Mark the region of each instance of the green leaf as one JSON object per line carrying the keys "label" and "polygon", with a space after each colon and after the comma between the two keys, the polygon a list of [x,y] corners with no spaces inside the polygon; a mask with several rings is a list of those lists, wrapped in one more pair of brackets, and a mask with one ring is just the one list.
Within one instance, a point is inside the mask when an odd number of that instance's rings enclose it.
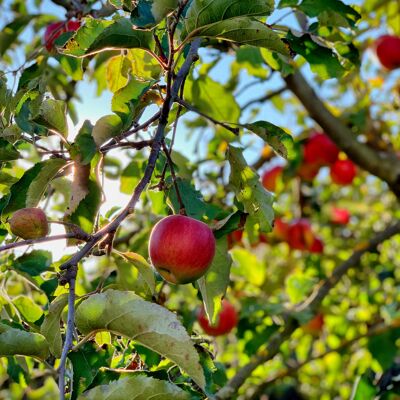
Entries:
{"label": "green leaf", "polygon": [[368,372],[358,377],[356,380],[352,391],[351,400],[371,400],[376,399],[377,389],[373,381],[373,378],[368,375],[370,375]]}
{"label": "green leaf", "polygon": [[240,275],[244,277],[250,283],[256,286],[260,286],[264,283],[265,277],[265,264],[259,260],[255,254],[253,254],[247,250],[238,248],[234,248],[231,252],[234,264],[232,268],[235,273]]}
{"label": "green leaf", "polygon": [[132,252],[126,252],[122,253],[118,252],[117,254],[119,255],[127,261],[134,267],[135,267],[143,278],[146,283],[149,290],[150,294],[155,294],[155,276],[154,271],[151,266],[146,260],[146,259],[139,254]]}
{"label": "green leaf", "polygon": [[47,342],[43,335],[35,333],[27,332],[16,328],[12,328],[0,322],[0,356],[5,356],[20,355],[38,358],[43,360],[48,357],[49,353]]}
{"label": "green leaf", "polygon": [[51,270],[52,259],[52,255],[50,252],[42,250],[34,250],[29,253],[24,254],[15,260],[12,265],[13,269],[27,274],[31,276],[39,276],[42,272]]}
{"label": "green leaf", "polygon": [[185,86],[184,96],[187,102],[188,102],[199,110],[219,121],[236,123],[240,116],[241,112],[236,100],[231,91],[230,91],[221,84],[213,80],[207,76],[202,76],[195,80],[189,79],[186,81]]}
{"label": "green leaf", "polygon": [[64,53],[73,56],[80,57],[106,50],[115,49],[122,49],[139,48],[147,50],[152,50],[154,46],[154,39],[152,33],[146,31],[134,30],[131,22],[127,19],[122,18],[114,22],[89,18],[85,18],[85,25],[78,30],[75,36],[68,41],[64,47]]}
{"label": "green leaf", "polygon": [[60,327],[60,322],[61,314],[63,310],[66,306],[68,302],[68,294],[65,293],[59,296],[50,304],[48,313],[47,313],[41,326],[41,333],[46,339],[49,345],[50,352],[57,358],[61,358],[62,346],[62,341]]}
{"label": "green leaf", "polygon": [[142,28],[148,28],[153,27],[163,20],[165,17],[176,9],[178,5],[178,0],[139,0],[135,9],[132,11],[131,18],[132,23],[137,27]]}
{"label": "green leaf", "polygon": [[[221,211],[218,207],[204,201],[203,197],[200,191],[196,190],[194,186],[188,180],[177,178],[176,181],[181,198],[186,211],[187,215],[195,219],[202,220],[200,219],[213,220]],[[180,207],[175,186],[171,184],[168,194],[168,199],[174,209],[175,213],[179,213]]]}
{"label": "green leaf", "polygon": [[41,307],[36,304],[30,297],[21,295],[13,299],[13,303],[16,307],[26,322],[30,323],[34,323],[38,321],[42,317],[43,313]]}
{"label": "green leaf", "polygon": [[36,164],[25,172],[23,176],[15,183],[10,187],[10,193],[2,198],[0,204],[0,211],[2,208],[2,215],[3,217],[19,209],[27,207],[36,207],[41,199],[51,180],[55,177],[59,170],[65,166],[66,162],[60,159],[50,159]]}
{"label": "green leaf", "polygon": [[119,55],[117,56],[111,57],[107,63],[107,71],[106,75],[107,79],[107,85],[110,90],[114,93],[125,86],[126,86],[129,80],[129,76],[131,69],[132,64],[128,58],[124,55]]}
{"label": "green leaf", "polygon": [[291,159],[297,155],[294,148],[294,142],[292,136],[287,133],[281,128],[273,124],[266,121],[258,121],[251,124],[242,125],[247,129],[258,135],[259,137],[272,147],[277,154],[286,159]]}
{"label": "green leaf", "polygon": [[120,185],[120,192],[127,194],[131,194],[136,186],[143,175],[146,165],[145,160],[143,160],[141,155],[137,155],[126,167],[122,172],[121,176]]}
{"label": "green leaf", "polygon": [[107,115],[102,117],[98,120],[93,128],[92,135],[97,147],[99,147],[108,140],[117,135],[121,133],[122,127],[122,123],[121,119],[118,115],[113,114]]}
{"label": "green leaf", "polygon": [[356,23],[362,16],[350,6],[345,4],[341,1],[337,0],[303,0],[297,8],[304,12],[307,15],[311,17],[318,17],[320,24],[330,26],[354,27]]}
{"label": "green leaf", "polygon": [[379,363],[384,370],[390,368],[395,360],[396,356],[397,347],[396,343],[400,336],[400,328],[395,328],[397,329],[392,329],[379,335],[374,336],[369,339],[368,345],[368,349],[372,355]]}
{"label": "green leaf", "polygon": [[232,2],[231,0],[193,0],[190,4],[184,19],[185,29],[183,36],[184,37],[191,34],[198,29],[206,29],[212,24],[240,17],[244,17],[267,16],[271,14],[274,9],[274,1],[272,0],[237,1]]}
{"label": "green leaf", "polygon": [[143,300],[132,292],[109,290],[100,294],[96,294],[85,300],[79,305],[76,315],[76,325],[83,334],[88,334],[95,331],[105,330],[125,336],[170,359],[186,372],[200,387],[204,388],[205,383],[202,369],[199,363],[199,357],[187,333],[175,315],[163,307]]}
{"label": "green leaf", "polygon": [[312,277],[306,275],[301,271],[297,271],[290,275],[286,280],[286,291],[289,297],[290,301],[294,304],[298,303],[303,300],[304,300],[316,283],[316,279]]}
{"label": "green leaf", "polygon": [[65,137],[69,136],[68,135],[68,128],[66,114],[66,104],[63,100],[45,99],[40,106],[38,115],[33,118],[33,121],[37,123],[45,126],[50,129],[60,133]]}
{"label": "green leaf", "polygon": [[246,17],[241,17],[230,20],[223,21],[200,28],[193,32],[191,36],[206,37],[229,41],[241,45],[250,45],[265,48],[287,56],[289,55],[289,47],[281,40],[280,36],[267,26],[259,21]]}
{"label": "green leaf", "polygon": [[3,56],[10,47],[17,39],[19,35],[32,20],[37,15],[22,15],[17,17],[11,22],[4,26],[0,34],[0,56]]}
{"label": "green leaf", "polygon": [[229,285],[230,267],[231,269],[232,259],[228,252],[228,244],[225,236],[216,241],[216,252],[212,263],[205,276],[201,277],[197,282],[199,288],[201,293],[206,313],[209,319],[213,323],[215,323],[219,312],[221,308],[221,299],[225,296],[227,288]]}
{"label": "green leaf", "polygon": [[273,199],[273,195],[264,189],[260,181],[259,175],[251,168],[247,164],[242,154],[242,150],[229,145],[228,154],[228,159],[231,167],[230,182],[234,189],[237,200],[243,204],[245,210],[259,225],[259,229],[263,232],[267,232],[271,231],[274,218],[274,213],[272,207]]}
{"label": "green leaf", "polygon": [[[6,140],[0,138],[0,162],[5,161],[10,161],[19,159],[21,156],[20,154],[14,146]],[[3,137],[3,132],[2,135]]]}
{"label": "green leaf", "polygon": [[73,159],[78,161],[81,165],[88,165],[96,154],[97,150],[96,144],[93,136],[93,132],[94,126],[87,120],[85,120],[76,137],[74,142],[71,147],[71,155]]}
{"label": "green leaf", "polygon": [[107,385],[100,385],[88,391],[81,396],[80,399],[93,400],[119,400],[124,399],[147,400],[153,398],[157,398],[165,400],[187,400],[190,398],[188,393],[187,393],[172,383],[150,377],[140,375],[120,379]]}
{"label": "green leaf", "polygon": [[311,70],[315,73],[319,75],[321,79],[338,78],[342,77],[346,72],[345,68],[340,63],[336,55],[328,48],[322,46],[315,42],[309,34],[305,34],[299,37],[295,36],[290,32],[286,36],[292,50],[304,57],[310,64]]}

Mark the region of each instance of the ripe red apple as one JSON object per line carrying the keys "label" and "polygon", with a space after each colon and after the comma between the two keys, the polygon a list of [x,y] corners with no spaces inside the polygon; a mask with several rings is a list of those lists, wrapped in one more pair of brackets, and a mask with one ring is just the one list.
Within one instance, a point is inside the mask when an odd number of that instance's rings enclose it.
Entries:
{"label": "ripe red apple", "polygon": [[345,209],[333,207],[331,210],[331,222],[335,224],[342,225],[346,225],[349,223],[351,215],[349,211]]}
{"label": "ripe red apple", "polygon": [[312,319],[306,324],[302,326],[302,328],[304,332],[315,336],[320,334],[323,328],[324,324],[324,315],[320,313],[319,313]]}
{"label": "ripe red apple", "polygon": [[299,167],[297,171],[297,175],[303,180],[309,182],[310,182],[317,176],[321,166],[318,164],[308,164],[303,162]]}
{"label": "ripe red apple", "polygon": [[215,326],[211,326],[209,322],[203,306],[201,308],[198,314],[197,318],[200,325],[206,334],[213,336],[223,335],[228,333],[237,325],[238,319],[237,313],[235,309],[231,303],[230,304],[225,298],[222,302],[222,306],[217,322]]}
{"label": "ripe red apple", "polygon": [[308,139],[304,146],[303,152],[304,156],[304,161],[306,164],[329,165],[333,163],[337,160],[339,153],[339,149],[331,139],[326,135],[324,133],[316,132]]}
{"label": "ripe red apple", "polygon": [[283,221],[282,218],[277,217],[276,219],[275,217],[273,232],[276,238],[283,241],[286,241],[288,237],[289,228],[289,224]]}
{"label": "ripe red apple", "polygon": [[287,237],[287,241],[289,245],[292,249],[303,250],[309,250],[313,244],[315,239],[310,223],[307,219],[298,219],[291,223],[288,229]]}
{"label": "ripe red apple", "polygon": [[263,176],[262,177],[262,183],[265,189],[269,190],[267,191],[275,192],[278,178],[281,176],[284,168],[281,166],[276,166],[264,172]]}
{"label": "ripe red apple", "polygon": [[149,253],[152,264],[166,281],[176,284],[183,284],[193,282],[203,276],[211,264],[215,253],[215,239],[212,231],[205,223],[186,216],[178,215],[174,215],[163,218],[155,225],[152,230],[149,242]]}
{"label": "ripe red apple", "polygon": [[345,160],[337,160],[331,167],[330,173],[332,181],[340,185],[348,185],[352,183],[355,177],[357,172],[354,163],[347,159]]}
{"label": "ripe red apple", "polygon": [[319,254],[323,253],[324,248],[324,244],[322,240],[320,238],[316,237],[314,237],[314,239],[310,247],[309,246],[309,251],[312,253]]}
{"label": "ripe red apple", "polygon": [[243,235],[243,229],[239,229],[229,233],[227,236],[228,245],[228,249],[230,249],[236,244],[241,244]]}
{"label": "ripe red apple", "polygon": [[400,67],[400,37],[392,35],[382,35],[375,43],[375,52],[381,64],[388,69],[392,70]]}
{"label": "ripe red apple", "polygon": [[32,239],[36,239],[41,238],[47,236],[49,230],[48,223],[46,215],[41,208],[25,208],[19,210],[15,212],[9,221],[10,229],[13,234],[20,237],[25,240]]}
{"label": "ripe red apple", "polygon": [[44,43],[46,48],[50,53],[53,49],[55,40],[64,33],[71,31],[77,31],[81,25],[79,21],[74,21],[71,20],[67,21],[61,21],[55,22],[47,26],[44,36]]}

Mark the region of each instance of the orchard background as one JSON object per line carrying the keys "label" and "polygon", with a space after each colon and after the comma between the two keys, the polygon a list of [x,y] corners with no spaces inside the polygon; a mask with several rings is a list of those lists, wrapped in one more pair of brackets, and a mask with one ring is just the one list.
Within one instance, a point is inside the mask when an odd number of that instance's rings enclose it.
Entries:
{"label": "orchard background", "polygon": [[[400,389],[400,311],[399,307],[400,263],[400,156],[400,5],[399,1],[369,0],[352,4],[338,0],[249,0],[150,0],[102,2],[86,0],[29,1],[0,1],[0,209],[1,213],[0,336],[0,397],[6,399],[265,399],[396,399]],[[161,236],[150,235],[158,221],[171,223]]]}

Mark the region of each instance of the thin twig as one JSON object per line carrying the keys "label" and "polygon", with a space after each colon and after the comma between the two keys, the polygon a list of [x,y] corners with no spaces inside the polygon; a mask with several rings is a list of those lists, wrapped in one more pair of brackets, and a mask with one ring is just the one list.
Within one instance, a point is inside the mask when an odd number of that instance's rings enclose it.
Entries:
{"label": "thin twig", "polygon": [[288,89],[286,85],[282,87],[259,98],[253,99],[244,104],[241,108],[242,111],[255,104],[259,103],[263,103],[271,99],[276,96],[280,95]]}

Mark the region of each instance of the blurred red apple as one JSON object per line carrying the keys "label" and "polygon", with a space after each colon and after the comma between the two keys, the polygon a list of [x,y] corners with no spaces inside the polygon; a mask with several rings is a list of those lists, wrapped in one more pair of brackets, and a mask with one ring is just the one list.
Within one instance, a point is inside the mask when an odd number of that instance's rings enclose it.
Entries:
{"label": "blurred red apple", "polygon": [[302,326],[303,331],[306,333],[313,335],[319,335],[321,332],[323,328],[324,324],[324,315],[320,313],[319,313],[312,319],[306,324]]}
{"label": "blurred red apple", "polygon": [[262,177],[262,183],[265,189],[269,190],[267,191],[275,192],[278,178],[281,176],[284,168],[281,166],[276,166],[264,172],[263,176]]}
{"label": "blurred red apple", "polygon": [[382,35],[375,43],[375,52],[381,64],[388,69],[392,70],[400,67],[400,37],[392,35]]}
{"label": "blurred red apple", "polygon": [[340,185],[348,185],[352,183],[357,173],[355,164],[347,159],[345,160],[337,160],[331,167],[330,175],[333,182]]}
{"label": "blurred red apple", "polygon": [[297,175],[303,180],[309,182],[310,182],[317,176],[320,169],[320,165],[318,164],[308,164],[303,162],[299,167],[297,171]]}
{"label": "blurred red apple", "polygon": [[304,146],[303,152],[304,156],[304,162],[308,164],[329,165],[333,163],[337,160],[339,153],[339,149],[331,139],[323,133],[316,132],[306,142]]}
{"label": "blurred red apple", "polygon": [[346,225],[349,223],[351,215],[349,211],[345,209],[333,207],[331,210],[331,222],[335,224],[342,225]]}
{"label": "blurred red apple", "polygon": [[228,245],[228,249],[230,249],[236,244],[241,244],[243,236],[243,229],[239,229],[229,233],[227,236]]}
{"label": "blurred red apple", "polygon": [[173,215],[164,218],[157,223],[152,230],[149,242],[149,253],[152,264],[166,281],[176,284],[183,284],[193,282],[203,276],[211,264],[215,253],[215,239],[212,231],[205,223],[186,216],[178,215]]}
{"label": "blurred red apple", "polygon": [[277,217],[279,218],[275,218],[273,232],[276,238],[283,241],[286,241],[288,237],[289,226],[290,225],[282,220],[284,219]]}
{"label": "blurred red apple", "polygon": [[324,245],[323,241],[319,238],[318,237],[314,237],[314,239],[310,247],[309,246],[309,251],[312,253],[319,254],[323,253]]}
{"label": "blurred red apple", "polygon": [[38,208],[26,208],[18,210],[14,213],[9,221],[10,229],[13,234],[20,237],[25,240],[32,239],[36,239],[41,238],[47,236],[49,230],[47,218],[45,214],[42,209]]}
{"label": "blurred red apple", "polygon": [[205,312],[204,306],[202,306],[198,314],[197,318],[200,325],[206,334],[213,336],[218,336],[223,335],[228,333],[237,325],[238,319],[237,313],[235,309],[231,303],[230,304],[225,298],[222,302],[222,307],[215,326],[210,325],[207,316]]}
{"label": "blurred red apple", "polygon": [[71,20],[67,21],[61,21],[55,22],[47,26],[44,36],[44,43],[46,48],[50,53],[53,49],[55,40],[63,34],[70,31],[77,31],[81,25],[79,21],[74,21]]}
{"label": "blurred red apple", "polygon": [[309,250],[313,244],[315,239],[310,223],[307,219],[299,219],[291,223],[288,229],[287,236],[287,241],[289,245],[292,249],[303,250]]}

